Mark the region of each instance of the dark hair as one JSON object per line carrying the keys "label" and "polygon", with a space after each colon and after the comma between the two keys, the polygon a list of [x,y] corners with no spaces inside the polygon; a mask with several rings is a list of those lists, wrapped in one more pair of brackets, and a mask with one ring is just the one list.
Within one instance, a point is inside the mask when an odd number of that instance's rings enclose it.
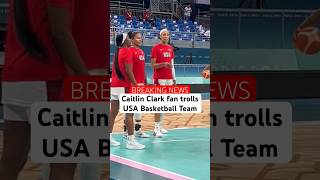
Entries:
{"label": "dark hair", "polygon": [[132,31],[128,32],[128,35],[130,39],[134,39],[134,38],[137,34],[141,34],[141,32],[137,31]]}
{"label": "dark hair", "polygon": [[26,0],[14,0],[13,5],[14,3],[14,23],[16,31],[17,38],[22,45],[30,55],[37,57],[42,60],[44,61],[45,51],[42,45],[36,35],[32,30],[30,21],[28,17],[27,5]]}
{"label": "dark hair", "polygon": [[120,34],[116,36],[116,44],[117,48],[116,49],[114,59],[115,57],[114,61],[115,71],[117,76],[120,80],[124,80],[124,77],[120,70],[118,59],[118,55],[120,47],[122,47],[123,43],[122,42],[124,37],[123,34]]}

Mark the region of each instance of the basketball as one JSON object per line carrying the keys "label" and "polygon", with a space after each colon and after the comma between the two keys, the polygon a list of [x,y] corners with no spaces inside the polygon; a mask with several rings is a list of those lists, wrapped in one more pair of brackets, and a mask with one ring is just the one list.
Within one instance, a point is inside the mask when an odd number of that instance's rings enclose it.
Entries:
{"label": "basketball", "polygon": [[314,54],[320,51],[320,33],[318,28],[312,27],[308,27],[298,31],[295,35],[294,40],[294,44],[296,48],[297,49],[305,54],[310,55]]}
{"label": "basketball", "polygon": [[202,73],[203,78],[208,79],[210,78],[210,70],[204,70]]}

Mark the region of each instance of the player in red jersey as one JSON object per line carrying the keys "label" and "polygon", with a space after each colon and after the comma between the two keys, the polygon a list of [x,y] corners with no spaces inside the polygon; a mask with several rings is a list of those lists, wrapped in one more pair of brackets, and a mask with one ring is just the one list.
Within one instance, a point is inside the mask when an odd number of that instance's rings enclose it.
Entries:
{"label": "player in red jersey", "polygon": [[[82,0],[80,1],[75,1],[74,4],[73,22],[72,27],[72,33],[78,48],[81,56],[85,64],[89,71],[89,75],[106,75],[106,73],[109,68],[108,66],[109,62],[107,59],[107,49],[109,48],[109,44],[107,40],[107,34],[105,30],[106,24],[108,22],[106,14],[107,14],[106,1],[102,0],[95,1],[89,0]],[[78,170],[79,180],[96,180],[100,179],[101,174],[102,170],[102,164],[86,163],[78,164],[77,172]],[[42,180],[48,180],[49,178],[50,169],[48,165],[43,166]],[[92,16],[88,16],[89,13]]]}
{"label": "player in red jersey", "polygon": [[[160,43],[155,45],[152,49],[151,52],[151,66],[153,67],[154,71],[153,77],[154,81],[154,84],[163,85],[172,85],[176,84],[175,76],[174,59],[175,55],[174,54],[174,50],[172,46],[168,44],[170,36],[169,31],[166,29],[162,29],[159,34],[160,38]],[[164,133],[165,134],[169,132],[163,128],[161,124],[163,118],[163,114],[161,113],[156,113],[155,116],[155,126],[154,133],[155,137],[162,137]]]}
{"label": "player in red jersey", "polygon": [[[2,159],[0,165],[0,180],[7,180],[17,179],[19,174],[28,158],[30,146],[30,108],[32,103],[42,101],[57,101],[61,100],[61,91],[63,80],[66,74],[66,66],[72,70],[76,75],[88,75],[88,71],[83,62],[73,38],[71,31],[72,18],[74,6],[72,0],[35,0],[31,1],[23,0],[9,0],[9,12],[5,61],[2,78],[2,102],[4,110],[4,126]],[[75,164],[51,164],[50,180],[64,180],[73,179],[74,174]]]}
{"label": "player in red jersey", "polygon": [[[132,60],[132,52],[128,49],[131,45],[131,41],[127,34],[121,34],[117,36],[116,41],[117,48],[113,62],[112,72],[111,89],[111,101],[110,126],[110,133],[112,132],[113,124],[114,126],[114,121],[118,113],[119,109],[119,95],[127,92],[130,86],[137,86],[137,82],[135,78],[133,73]],[[135,141],[134,135],[134,131],[133,114],[127,113],[125,119],[125,123],[128,130],[128,140],[126,146],[127,149],[144,149],[145,146]],[[114,140],[110,134],[110,140],[111,146],[118,146],[121,144]]]}
{"label": "player in red jersey", "polygon": [[[138,86],[142,86],[146,84],[147,83],[146,79],[145,66],[145,55],[142,49],[141,48],[143,39],[142,36],[141,32],[136,31],[134,32],[129,32],[128,34],[130,38],[132,41],[132,47],[130,47],[130,50],[132,54],[133,60],[132,69],[133,67],[133,73],[136,80]],[[134,128],[135,130],[135,134],[137,137],[146,138],[150,137],[150,136],[142,131],[141,126],[141,121],[142,117],[141,113],[135,113],[134,116],[135,124]],[[126,130],[127,130],[126,126],[124,126],[125,136],[125,138],[127,134]]]}

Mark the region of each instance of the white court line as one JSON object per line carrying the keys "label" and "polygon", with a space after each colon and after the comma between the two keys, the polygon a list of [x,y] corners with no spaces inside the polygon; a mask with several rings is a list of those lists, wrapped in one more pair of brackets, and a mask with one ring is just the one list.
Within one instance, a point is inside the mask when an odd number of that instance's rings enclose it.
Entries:
{"label": "white court line", "polygon": [[209,139],[185,139],[181,140],[174,140],[160,141],[156,141],[152,142],[153,144],[160,143],[174,142],[178,142],[193,141],[209,141]]}

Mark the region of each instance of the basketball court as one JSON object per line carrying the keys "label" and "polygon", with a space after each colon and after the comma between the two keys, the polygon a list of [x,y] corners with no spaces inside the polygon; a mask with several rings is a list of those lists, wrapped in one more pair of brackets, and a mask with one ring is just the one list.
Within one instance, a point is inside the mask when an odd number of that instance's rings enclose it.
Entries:
{"label": "basketball court", "polygon": [[[147,146],[145,150],[127,150],[122,136],[124,116],[118,115],[115,125],[114,130],[116,133],[112,136],[117,140],[123,144],[119,147],[111,147],[110,164],[111,179],[112,178],[121,180],[129,178],[136,179],[190,179],[210,179],[210,135],[209,122],[210,104],[209,100],[202,100],[202,106],[203,112],[198,114],[165,114],[163,122],[164,127],[169,130],[169,133],[162,138],[154,138],[154,137],[142,139],[137,137],[137,141]],[[142,127],[151,136],[154,126],[154,114],[143,114]]]}
{"label": "basketball court", "polygon": [[[185,129],[172,129],[169,134],[168,134],[162,138],[151,138],[139,139],[138,141],[146,146],[146,150],[136,151],[132,151],[125,149],[124,144],[120,147],[111,148],[111,177],[118,179],[125,179],[125,177],[129,177],[133,179],[138,179],[145,180],[150,179],[151,175],[147,176],[141,175],[146,173],[153,174],[152,179],[163,177],[173,179],[210,179],[210,134],[210,128],[187,128]],[[120,135],[114,136],[118,141],[122,141],[122,134],[118,134]],[[132,169],[130,175],[123,173],[129,171],[125,169]]]}
{"label": "basketball court", "polygon": [[282,164],[275,164],[271,163],[267,164],[212,164],[211,169],[211,179],[216,180],[316,180],[320,179],[320,145],[319,141],[320,137],[320,122],[313,122],[296,122],[293,127],[293,156],[292,160],[288,163]]}

